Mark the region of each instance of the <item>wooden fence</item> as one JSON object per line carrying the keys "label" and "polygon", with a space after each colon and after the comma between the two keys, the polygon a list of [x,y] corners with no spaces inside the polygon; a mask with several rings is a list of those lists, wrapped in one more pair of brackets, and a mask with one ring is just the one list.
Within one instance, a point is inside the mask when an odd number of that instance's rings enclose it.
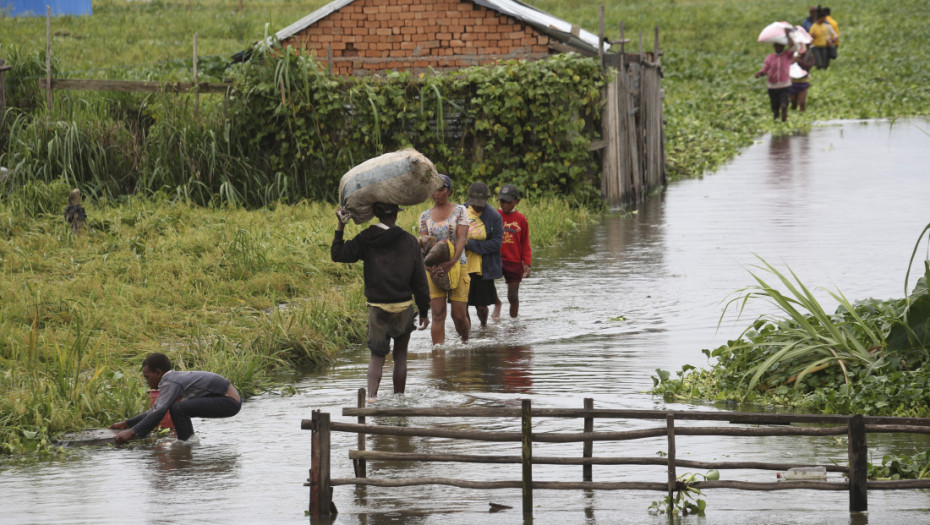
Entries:
{"label": "wooden fence", "polygon": [[[602,118],[602,140],[592,145],[592,151],[602,150],[602,167],[601,190],[606,203],[613,208],[637,205],[651,192],[667,184],[664,123],[662,106],[663,92],[661,85],[661,53],[659,47],[659,28],[655,28],[653,52],[648,53],[643,50],[643,34],[639,33],[639,53],[627,53],[624,26],[620,23],[620,40],[607,42],[620,44],[620,52],[601,55],[602,65],[614,74],[604,93],[605,106]],[[602,22],[601,38],[604,39]]]}
{"label": "wooden fence", "polygon": [[[478,489],[521,488],[524,519],[532,519],[534,489],[561,490],[642,490],[667,492],[671,502],[675,492],[694,487],[702,490],[720,488],[759,491],[790,490],[795,489],[849,491],[849,512],[867,511],[867,490],[930,489],[930,480],[871,481],[867,479],[867,433],[899,433],[930,434],[930,418],[908,418],[832,415],[778,414],[722,412],[594,409],[592,399],[584,399],[584,409],[532,409],[530,399],[524,399],[520,408],[365,408],[365,390],[360,389],[357,408],[343,408],[343,416],[357,416],[358,423],[332,422],[328,413],[313,410],[312,419],[301,421],[301,428],[312,432],[309,509],[312,521],[325,523],[336,514],[332,499],[333,486],[344,485],[394,487],[425,485],[441,485]],[[725,436],[814,436],[847,435],[849,465],[778,463],[750,461],[720,462],[681,460],[676,457],[677,435]],[[522,465],[519,480],[484,481],[431,477],[381,479],[367,477],[367,461],[457,462]],[[366,435],[408,436],[521,443],[521,454],[513,456],[399,452],[366,450]],[[686,483],[678,479],[679,468],[785,470],[794,467],[824,467],[826,471],[846,473],[848,481],[809,481],[757,482],[726,480]],[[496,432],[366,424],[366,416],[412,417],[440,417],[521,418],[521,432]],[[593,457],[593,442],[632,440],[667,436],[667,457]],[[591,465],[659,465],[667,467],[667,479],[660,482],[650,481],[600,482],[592,480]],[[353,462],[355,477],[333,478],[330,471],[331,435],[333,431],[358,434],[357,450],[347,451]],[[582,466],[582,481],[540,481],[533,478],[533,464]],[[583,431],[574,433],[533,433],[532,422],[537,417],[583,419]],[[594,431],[595,419],[661,420],[664,425],[651,428],[623,431]],[[533,443],[578,443],[583,443],[582,457],[533,456]],[[762,427],[700,426],[676,427],[676,420],[714,421]],[[833,426],[790,426],[794,424]]]}

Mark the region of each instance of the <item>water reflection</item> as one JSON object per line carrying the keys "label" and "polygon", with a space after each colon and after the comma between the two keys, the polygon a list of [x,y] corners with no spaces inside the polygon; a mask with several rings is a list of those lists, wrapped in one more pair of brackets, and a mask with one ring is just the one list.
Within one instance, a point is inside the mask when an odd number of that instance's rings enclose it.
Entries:
{"label": "water reflection", "polygon": [[430,377],[437,380],[439,388],[459,392],[484,392],[527,393],[531,391],[532,379],[530,372],[532,347],[528,345],[517,345],[513,346],[490,346],[452,350],[433,350],[430,366]]}

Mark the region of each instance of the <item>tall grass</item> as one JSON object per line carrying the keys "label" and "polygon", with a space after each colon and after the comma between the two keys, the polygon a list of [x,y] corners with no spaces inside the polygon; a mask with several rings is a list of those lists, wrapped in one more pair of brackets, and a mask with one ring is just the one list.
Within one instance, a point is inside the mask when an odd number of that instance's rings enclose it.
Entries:
{"label": "tall grass", "polygon": [[[851,382],[847,370],[847,363],[863,366],[866,373],[884,364],[885,333],[880,321],[876,317],[864,318],[840,291],[827,291],[840,304],[836,314],[828,314],[808,287],[789,269],[790,278],[760,258],[762,264],[757,271],[750,272],[757,284],[739,291],[740,296],[730,301],[721,316],[721,322],[730,306],[738,305],[740,314],[749,301],[764,300],[776,308],[777,313],[762,318],[775,329],[771,337],[746,340],[743,344],[752,351],[755,364],[746,372],[750,378],[747,388],[752,390],[765,378],[764,383],[769,387],[800,382],[809,374],[834,366],[838,367],[846,383]],[[774,276],[781,287],[771,284],[762,276],[761,271]],[[760,328],[758,322],[746,331]],[[738,352],[740,348],[737,344],[732,350]]]}
{"label": "tall grass", "polygon": [[[207,369],[230,377],[246,397],[265,388],[280,371],[326,366],[342,353],[365,343],[367,318],[362,283],[362,265],[334,264],[328,254],[335,224],[334,205],[323,203],[280,204],[257,210],[228,207],[202,208],[158,192],[146,197],[85,201],[88,218],[85,234],[73,237],[61,214],[70,188],[58,179],[49,185],[38,181],[19,188],[0,202],[0,359],[0,450],[15,452],[45,447],[58,432],[103,425],[145,408],[144,384],[139,369],[142,357],[149,352],[166,352],[180,369]],[[594,218],[592,212],[572,209],[560,201],[549,200],[538,203],[523,201],[520,208],[530,216],[550,216],[533,230],[535,247],[554,242],[572,232],[565,225],[580,225]],[[415,231],[418,215],[429,203],[402,212],[399,223],[409,231]],[[362,227],[350,224],[347,234],[353,237]]]}

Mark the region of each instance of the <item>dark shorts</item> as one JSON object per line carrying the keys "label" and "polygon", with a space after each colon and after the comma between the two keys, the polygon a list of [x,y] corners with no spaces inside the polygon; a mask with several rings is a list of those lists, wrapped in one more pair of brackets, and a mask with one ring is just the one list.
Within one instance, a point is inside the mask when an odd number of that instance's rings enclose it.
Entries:
{"label": "dark shorts", "polygon": [[805,91],[809,88],[810,84],[809,82],[792,82],[791,87],[790,85],[789,91],[790,95],[796,95]]}
{"label": "dark shorts", "polygon": [[415,328],[416,308],[412,306],[398,313],[391,313],[374,306],[369,306],[368,329],[368,347],[372,353],[381,356],[386,356],[390,351],[390,338],[397,339],[409,335]]}
{"label": "dark shorts", "polygon": [[819,69],[824,69],[828,68],[830,60],[829,51],[828,47],[818,47],[814,46],[812,49],[814,54],[815,63],[815,67]]}
{"label": "dark shorts", "polygon": [[470,273],[471,280],[468,301],[468,305],[473,306],[487,306],[496,304],[498,298],[495,285],[493,280],[483,280],[480,274]]}
{"label": "dark shorts", "polygon": [[523,264],[520,262],[505,261],[503,263],[503,275],[506,283],[521,283],[523,276]]}
{"label": "dark shorts", "polygon": [[789,87],[783,87],[785,88],[768,89],[768,93],[770,98],[771,107],[773,111],[778,111],[783,106],[787,106],[789,102]]}

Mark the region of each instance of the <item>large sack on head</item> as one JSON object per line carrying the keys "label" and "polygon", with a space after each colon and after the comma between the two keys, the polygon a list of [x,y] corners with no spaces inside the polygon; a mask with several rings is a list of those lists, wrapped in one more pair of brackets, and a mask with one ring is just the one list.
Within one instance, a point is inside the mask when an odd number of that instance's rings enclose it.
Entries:
{"label": "large sack on head", "polygon": [[373,216],[372,205],[379,202],[404,206],[416,205],[422,203],[436,190],[442,187],[442,182],[432,162],[425,156],[413,149],[406,149],[399,151],[385,154],[361,163],[343,175],[340,182],[339,195],[340,206],[349,213],[353,220],[358,224],[369,221]]}

